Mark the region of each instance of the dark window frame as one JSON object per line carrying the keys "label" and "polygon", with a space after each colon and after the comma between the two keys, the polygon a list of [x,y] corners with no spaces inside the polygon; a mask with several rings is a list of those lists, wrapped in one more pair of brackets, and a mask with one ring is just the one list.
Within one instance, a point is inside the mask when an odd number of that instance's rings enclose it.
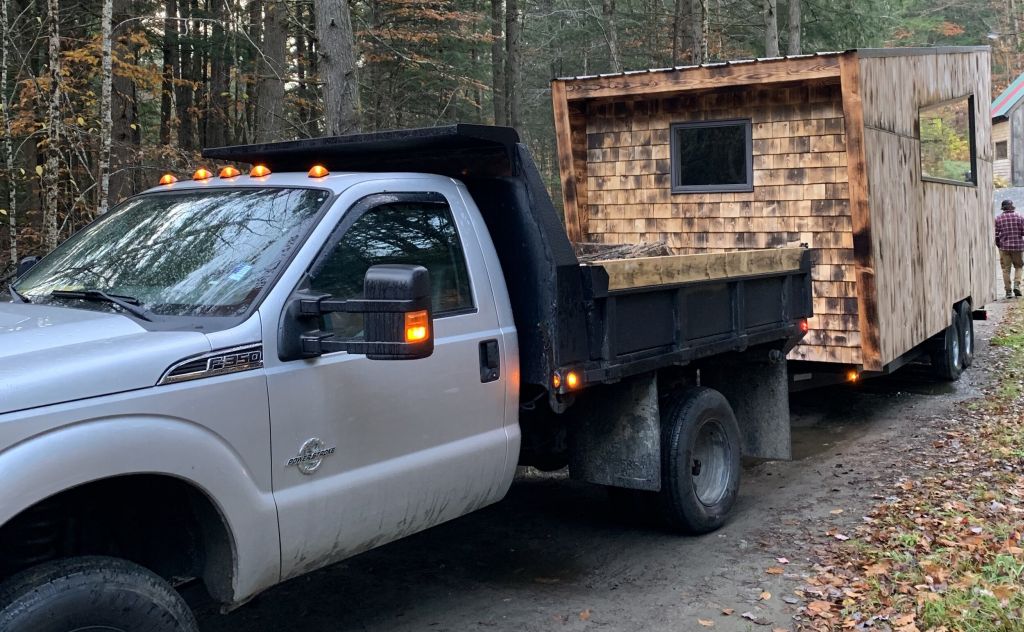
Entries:
{"label": "dark window frame", "polygon": [[[748,118],[728,119],[672,123],[670,127],[670,164],[672,188],[672,194],[728,192],[749,192],[754,190],[753,175],[753,153],[752,120]],[[680,149],[678,139],[677,130],[691,128],[731,127],[740,125],[744,126],[745,140],[746,179],[744,183],[730,184],[680,185],[679,158]]]}
{"label": "dark window frame", "polygon": [[[978,187],[977,163],[975,93],[964,95],[927,104],[918,107],[918,116],[915,124],[918,143],[918,162],[921,169],[921,182],[927,182],[974,188]],[[921,132],[922,111],[928,109],[962,101],[967,98],[968,116],[968,126],[971,180],[961,181],[925,175],[923,159]]]}
{"label": "dark window frame", "polygon": [[318,274],[330,259],[333,252],[344,239],[352,226],[367,214],[381,207],[397,204],[421,204],[444,205],[447,209],[455,230],[457,242],[465,264],[471,305],[467,307],[433,312],[432,316],[434,320],[462,315],[478,313],[479,303],[473,281],[473,275],[453,206],[446,196],[437,192],[425,191],[418,192],[374,193],[359,199],[346,211],[306,271],[303,284],[311,284]]}

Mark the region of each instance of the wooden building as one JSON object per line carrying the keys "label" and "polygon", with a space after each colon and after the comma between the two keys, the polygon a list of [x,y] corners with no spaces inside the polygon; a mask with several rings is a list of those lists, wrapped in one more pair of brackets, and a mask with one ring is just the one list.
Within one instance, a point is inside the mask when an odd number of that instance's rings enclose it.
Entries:
{"label": "wooden building", "polygon": [[552,86],[566,226],[573,241],[628,244],[664,240],[675,254],[694,254],[805,245],[813,250],[814,313],[809,333],[789,359],[844,364],[870,371],[881,370],[951,324],[951,306],[967,298],[976,307],[994,299],[994,269],[989,48],[988,47],[862,50],[559,79]]}
{"label": "wooden building", "polygon": [[992,103],[991,108],[994,175],[1009,186],[1019,187],[1024,186],[1024,110],[1021,106],[1024,101],[1024,74],[1020,74]]}

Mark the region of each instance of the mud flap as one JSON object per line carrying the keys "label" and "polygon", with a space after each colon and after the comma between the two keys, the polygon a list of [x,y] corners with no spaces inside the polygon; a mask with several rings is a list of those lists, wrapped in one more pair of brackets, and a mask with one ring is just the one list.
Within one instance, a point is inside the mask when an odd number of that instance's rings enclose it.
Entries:
{"label": "mud flap", "polygon": [[768,353],[761,356],[747,355],[746,359],[734,363],[718,364],[702,368],[700,374],[700,384],[717,390],[725,396],[734,412],[740,429],[743,456],[774,460],[788,460],[792,458],[787,373],[787,365],[785,359],[770,359]]}
{"label": "mud flap", "polygon": [[597,484],[633,489],[655,491],[660,489],[661,453],[660,421],[656,373],[651,373],[587,391],[565,414],[569,433],[569,465],[571,478]]}

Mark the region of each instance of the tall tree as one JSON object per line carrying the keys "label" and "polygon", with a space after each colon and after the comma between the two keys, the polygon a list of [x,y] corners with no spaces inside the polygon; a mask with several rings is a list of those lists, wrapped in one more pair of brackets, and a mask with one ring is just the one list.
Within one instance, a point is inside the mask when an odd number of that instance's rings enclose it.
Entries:
{"label": "tall tree", "polygon": [[315,21],[317,41],[318,67],[323,86],[324,130],[328,136],[349,133],[358,129],[359,86],[356,73],[355,43],[348,0],[315,1]]}
{"label": "tall tree", "polygon": [[164,30],[161,50],[162,54],[161,111],[159,139],[161,144],[166,145],[172,144],[172,132],[176,132],[174,123],[175,89],[175,80],[179,73],[178,66],[178,39],[177,0],[166,0],[164,7],[165,13]]}
{"label": "tall tree", "polygon": [[103,0],[101,16],[101,97],[99,106],[101,123],[100,128],[100,153],[98,163],[98,179],[99,187],[97,211],[98,216],[106,213],[108,207],[110,178],[112,133],[112,83],[113,79],[112,60],[112,34],[113,0]]}
{"label": "tall tree", "polygon": [[788,25],[787,54],[792,55],[798,55],[802,53],[801,40],[802,19],[801,12],[801,0],[788,0]]}
{"label": "tall tree", "polygon": [[230,83],[229,68],[227,64],[227,39],[225,35],[225,23],[227,16],[225,8],[226,0],[209,0],[211,37],[210,42],[210,70],[209,74],[210,86],[208,90],[205,144],[212,147],[229,145],[228,128],[228,98],[230,94]]}
{"label": "tall tree", "polygon": [[690,0],[691,42],[691,59],[694,64],[700,64],[709,61],[708,47],[709,29],[709,13],[708,0]]}
{"label": "tall tree", "polygon": [[47,144],[46,159],[43,175],[43,186],[45,199],[43,213],[43,225],[44,245],[50,251],[58,245],[58,231],[59,171],[60,165],[59,156],[63,122],[61,117],[62,83],[61,46],[59,24],[60,20],[58,0],[47,0],[48,48],[48,60],[50,80],[47,114]]}
{"label": "tall tree", "polygon": [[779,44],[777,13],[777,0],[763,0],[763,14],[765,29],[765,57],[778,57],[780,53]]}
{"label": "tall tree", "polygon": [[17,226],[17,190],[14,177],[15,161],[12,134],[12,123],[11,104],[13,100],[8,94],[8,71],[9,55],[8,46],[11,35],[9,21],[9,0],[0,0],[0,60],[0,112],[3,124],[3,144],[5,183],[8,195],[6,213],[8,221],[9,250],[11,265],[16,264],[18,259]]}
{"label": "tall tree", "polygon": [[611,67],[613,72],[622,72],[623,69],[619,50],[617,28],[615,13],[615,0],[603,0],[602,7],[603,26],[608,47]]}
{"label": "tall tree", "polygon": [[504,0],[491,0],[491,16],[490,25],[491,29],[492,95],[495,125],[507,125],[505,95],[505,68],[504,15]]}
{"label": "tall tree", "polygon": [[[282,139],[285,132],[284,104],[286,71],[285,64],[287,35],[286,31],[287,9],[284,0],[266,0],[264,4],[263,39],[260,54],[262,62],[257,88],[258,110],[256,126],[257,141],[273,141]],[[320,1],[319,5],[339,5],[343,3]]]}
{"label": "tall tree", "polygon": [[506,39],[504,76],[505,80],[506,124],[518,129],[520,124],[520,112],[521,96],[519,92],[519,74],[521,70],[521,53],[520,30],[521,12],[519,6],[519,0],[506,0],[505,31]]}
{"label": "tall tree", "polygon": [[191,18],[193,16],[192,3],[188,0],[179,0],[178,7],[179,20],[177,22],[179,30],[179,35],[177,39],[180,45],[179,53],[180,59],[179,69],[180,75],[176,88],[176,96],[178,127],[178,141],[181,149],[187,151],[192,150],[195,146],[194,122],[195,116],[193,111],[194,97],[194,84],[196,57]]}

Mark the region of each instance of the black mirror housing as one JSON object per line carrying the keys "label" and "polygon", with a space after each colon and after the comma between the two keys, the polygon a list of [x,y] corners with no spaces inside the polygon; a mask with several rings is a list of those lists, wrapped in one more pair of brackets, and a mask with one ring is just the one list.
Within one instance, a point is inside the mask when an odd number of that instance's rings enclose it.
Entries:
{"label": "black mirror housing", "polygon": [[19,278],[23,275],[40,261],[41,257],[37,256],[29,256],[21,259],[16,266],[15,278]]}
{"label": "black mirror housing", "polygon": [[299,336],[297,346],[294,326],[283,327],[279,346],[282,359],[304,358],[316,357],[324,353],[342,351],[365,354],[368,359],[379,360],[419,359],[430,356],[433,351],[433,323],[431,307],[431,285],[428,270],[421,266],[393,264],[371,266],[365,275],[363,299],[336,300],[325,294],[300,293],[293,298],[286,311],[286,322],[297,323],[314,321],[326,314],[341,312],[362,314],[364,319],[364,335],[362,339],[351,340],[339,339],[331,332],[317,330],[307,331]]}

